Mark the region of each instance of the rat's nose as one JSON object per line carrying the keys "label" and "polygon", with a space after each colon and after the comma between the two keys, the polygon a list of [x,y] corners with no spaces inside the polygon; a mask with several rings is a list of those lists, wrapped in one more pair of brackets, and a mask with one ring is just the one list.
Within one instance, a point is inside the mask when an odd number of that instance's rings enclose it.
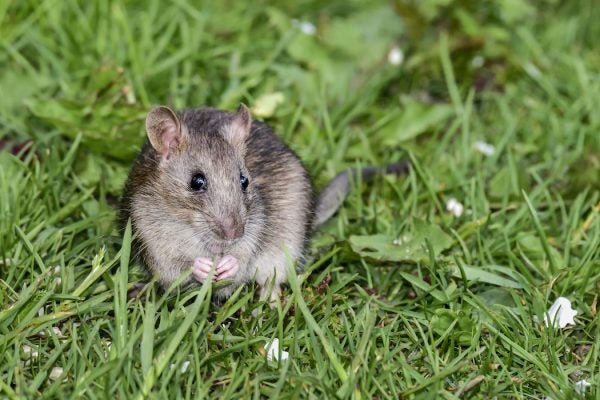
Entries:
{"label": "rat's nose", "polygon": [[241,237],[244,232],[244,228],[242,224],[237,222],[234,218],[230,216],[224,219],[221,224],[221,235],[223,239],[233,240]]}

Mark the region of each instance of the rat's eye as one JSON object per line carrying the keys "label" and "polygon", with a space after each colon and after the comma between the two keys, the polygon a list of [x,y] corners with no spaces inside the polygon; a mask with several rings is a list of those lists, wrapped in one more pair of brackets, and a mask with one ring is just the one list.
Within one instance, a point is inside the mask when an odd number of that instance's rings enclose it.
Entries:
{"label": "rat's eye", "polygon": [[190,182],[190,186],[191,190],[196,191],[202,192],[206,190],[207,185],[207,181],[204,175],[200,173],[194,175],[193,176]]}
{"label": "rat's eye", "polygon": [[240,175],[240,182],[242,190],[245,191],[247,188],[249,184],[249,179],[245,176],[241,174]]}

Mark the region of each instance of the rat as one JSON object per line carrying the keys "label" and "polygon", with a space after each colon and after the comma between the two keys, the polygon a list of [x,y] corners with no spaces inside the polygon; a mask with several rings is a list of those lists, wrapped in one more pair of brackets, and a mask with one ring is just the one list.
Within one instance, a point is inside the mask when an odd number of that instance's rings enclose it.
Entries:
{"label": "rat", "polygon": [[[211,108],[194,108],[176,112],[165,106],[154,107],[148,114],[146,120],[147,141],[131,168],[121,201],[121,228],[130,220],[134,235],[133,252],[163,288],[168,287],[191,268],[191,275],[183,282],[184,286],[199,285],[208,278],[212,268],[214,281],[228,280],[229,284],[212,291],[216,300],[227,299],[239,286],[255,281],[259,287],[261,299],[273,304],[287,280],[287,263],[295,263],[297,272],[301,272],[306,246],[313,231],[334,214],[350,190],[352,181],[359,173],[363,179],[369,179],[382,169],[375,167],[350,169],[339,174],[329,182],[320,194],[316,195],[306,169],[300,159],[275,133],[268,125],[252,119],[249,109],[243,103],[235,113]],[[408,166],[404,161],[386,167],[386,173],[404,172]]]}

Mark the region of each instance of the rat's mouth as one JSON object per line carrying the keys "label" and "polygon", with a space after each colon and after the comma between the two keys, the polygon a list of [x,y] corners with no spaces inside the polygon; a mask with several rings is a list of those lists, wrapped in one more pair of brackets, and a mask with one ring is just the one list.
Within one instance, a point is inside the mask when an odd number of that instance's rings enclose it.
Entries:
{"label": "rat's mouth", "polygon": [[216,256],[218,255],[222,255],[231,247],[237,243],[240,239],[231,240],[227,240],[215,239],[209,242],[207,248],[209,252]]}

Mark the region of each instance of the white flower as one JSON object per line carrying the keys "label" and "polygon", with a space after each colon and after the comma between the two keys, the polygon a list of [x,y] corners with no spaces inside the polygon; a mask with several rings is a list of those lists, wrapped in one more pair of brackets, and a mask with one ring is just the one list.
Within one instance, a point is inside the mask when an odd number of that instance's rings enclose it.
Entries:
{"label": "white flower", "polygon": [[186,372],[190,364],[190,361],[184,361],[181,366],[180,369],[180,371],[182,374]]}
{"label": "white flower", "polygon": [[446,209],[456,217],[461,217],[464,211],[464,207],[463,204],[458,201],[454,198],[449,198],[449,199],[446,204]]}
{"label": "white flower", "polygon": [[571,303],[568,299],[563,297],[558,297],[555,301],[550,308],[547,313],[544,317],[544,321],[547,327],[551,324],[555,327],[564,328],[570,324],[575,326],[574,316],[577,315],[577,311],[571,308]]}
{"label": "white flower", "polygon": [[475,149],[481,153],[487,156],[491,156],[494,155],[496,150],[494,146],[490,144],[483,141],[478,141],[474,143],[474,145]]}
{"label": "white flower", "polygon": [[[267,360],[270,361],[277,361],[279,358],[279,339],[276,338],[266,344],[265,348],[267,355]],[[286,351],[281,350],[281,360],[284,361],[288,359],[290,354]]]}
{"label": "white flower", "polygon": [[53,380],[57,380],[63,373],[63,368],[59,367],[53,367],[49,375],[49,378]]}
{"label": "white flower", "polygon": [[397,46],[395,46],[389,51],[388,56],[388,62],[392,65],[397,66],[402,64],[404,60],[404,55],[402,49]]}
{"label": "white flower", "polygon": [[583,395],[585,395],[586,389],[591,386],[591,383],[590,383],[585,380],[581,380],[575,383],[575,390],[578,394]]}
{"label": "white flower", "polygon": [[301,21],[294,19],[292,22],[293,26],[297,27],[301,32],[305,34],[310,36],[315,35],[316,31],[316,26],[310,22],[306,21]]}

